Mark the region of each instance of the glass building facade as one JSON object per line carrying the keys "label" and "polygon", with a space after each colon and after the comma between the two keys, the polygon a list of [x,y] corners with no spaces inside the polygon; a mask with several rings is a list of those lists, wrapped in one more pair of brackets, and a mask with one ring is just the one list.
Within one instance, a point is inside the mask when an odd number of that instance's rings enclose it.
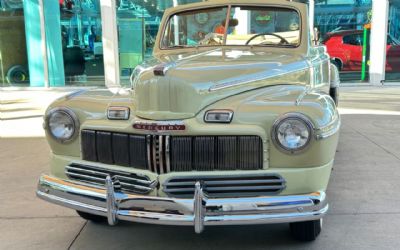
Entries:
{"label": "glass building facade", "polygon": [[[83,86],[101,86],[105,84],[103,37],[103,21],[101,15],[101,0],[0,0],[0,86],[36,86],[40,87]],[[342,80],[351,82],[368,81],[368,54],[370,27],[372,12],[372,0],[315,0],[315,25],[319,32],[321,42],[326,44],[329,52],[341,71]],[[133,69],[145,59],[151,57],[156,35],[165,9],[176,5],[197,2],[201,0],[115,0],[119,59],[119,72],[122,86],[129,84],[129,77]],[[399,81],[400,65],[400,1],[391,1],[389,14],[386,76],[387,80]]]}

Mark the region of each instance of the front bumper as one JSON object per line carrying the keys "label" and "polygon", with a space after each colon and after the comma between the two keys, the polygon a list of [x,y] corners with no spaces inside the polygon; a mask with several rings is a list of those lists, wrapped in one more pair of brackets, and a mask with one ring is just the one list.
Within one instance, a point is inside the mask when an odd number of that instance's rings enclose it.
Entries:
{"label": "front bumper", "polygon": [[204,226],[219,225],[238,225],[284,223],[316,220],[321,218],[328,212],[328,207],[325,192],[318,192],[303,195],[258,197],[248,198],[207,198],[200,182],[196,183],[196,190],[193,199],[183,199],[145,196],[125,193],[117,191],[111,178],[107,178],[105,188],[77,182],[64,180],[46,175],[41,175],[36,196],[47,201],[77,210],[106,217],[110,225],[115,225],[119,220],[155,224],[171,225],[194,226],[197,233],[203,232]]}

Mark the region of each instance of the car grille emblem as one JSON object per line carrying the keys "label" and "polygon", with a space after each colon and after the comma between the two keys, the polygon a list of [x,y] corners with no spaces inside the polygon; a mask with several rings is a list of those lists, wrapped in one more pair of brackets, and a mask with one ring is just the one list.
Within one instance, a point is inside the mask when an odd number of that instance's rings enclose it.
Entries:
{"label": "car grille emblem", "polygon": [[133,128],[139,130],[144,130],[154,132],[159,132],[178,131],[182,131],[186,130],[186,128],[185,124],[181,121],[177,121],[159,122],[153,122],[137,121],[133,124]]}

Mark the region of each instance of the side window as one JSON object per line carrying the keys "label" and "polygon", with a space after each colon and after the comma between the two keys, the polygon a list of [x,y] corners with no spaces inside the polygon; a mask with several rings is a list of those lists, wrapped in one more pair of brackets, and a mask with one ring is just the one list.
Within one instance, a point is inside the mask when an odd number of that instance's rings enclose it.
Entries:
{"label": "side window", "polygon": [[361,46],[363,43],[363,39],[361,34],[355,34],[351,35],[345,36],[343,38],[343,43],[345,44],[357,46]]}

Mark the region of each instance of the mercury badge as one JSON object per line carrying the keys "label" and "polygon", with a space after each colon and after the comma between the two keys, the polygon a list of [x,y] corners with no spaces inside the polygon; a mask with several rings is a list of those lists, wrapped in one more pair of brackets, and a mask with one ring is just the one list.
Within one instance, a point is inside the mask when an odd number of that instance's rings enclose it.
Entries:
{"label": "mercury badge", "polygon": [[178,131],[182,131],[186,130],[186,127],[183,121],[159,121],[155,122],[145,121],[135,121],[134,125],[133,123],[133,128],[139,130],[144,130],[154,132],[161,132]]}

